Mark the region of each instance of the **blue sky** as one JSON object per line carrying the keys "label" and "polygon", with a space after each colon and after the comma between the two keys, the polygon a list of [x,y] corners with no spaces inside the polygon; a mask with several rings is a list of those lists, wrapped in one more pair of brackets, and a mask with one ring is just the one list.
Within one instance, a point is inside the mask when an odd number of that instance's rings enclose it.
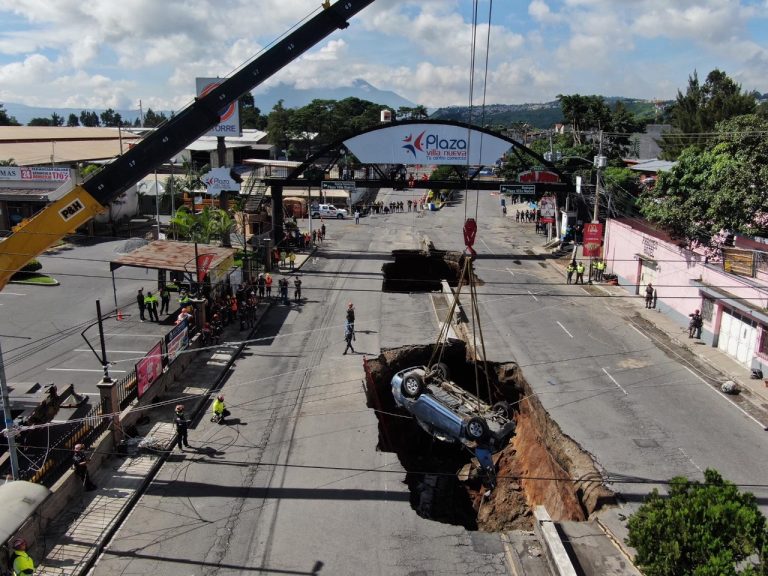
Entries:
{"label": "blue sky", "polygon": [[[477,0],[479,15],[474,104],[481,103],[484,88],[486,103],[531,103],[551,101],[559,94],[595,94],[653,99],[673,99],[695,70],[702,80],[717,67],[748,89],[768,93],[768,0],[493,0]],[[93,0],[0,0],[0,101],[40,106],[86,108],[137,108],[140,99],[145,109],[178,110],[191,100],[196,76],[225,76],[304,17],[320,8],[318,0]],[[269,80],[305,87],[350,85],[357,77],[428,107],[468,104],[469,97],[473,2],[469,0],[377,0],[354,19],[348,29],[339,31]],[[484,73],[490,7],[490,46],[487,79]]]}

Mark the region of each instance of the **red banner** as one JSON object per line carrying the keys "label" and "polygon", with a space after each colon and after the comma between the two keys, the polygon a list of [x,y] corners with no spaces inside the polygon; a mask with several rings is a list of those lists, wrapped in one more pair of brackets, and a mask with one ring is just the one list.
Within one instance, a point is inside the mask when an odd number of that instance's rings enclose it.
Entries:
{"label": "red banner", "polygon": [[197,258],[197,269],[199,276],[198,282],[203,282],[209,270],[211,264],[215,256],[214,254],[200,254]]}
{"label": "red banner", "polygon": [[602,245],[603,227],[602,223],[588,223],[584,225],[583,234],[583,244],[582,248],[583,252],[583,257],[599,257],[601,252]]}

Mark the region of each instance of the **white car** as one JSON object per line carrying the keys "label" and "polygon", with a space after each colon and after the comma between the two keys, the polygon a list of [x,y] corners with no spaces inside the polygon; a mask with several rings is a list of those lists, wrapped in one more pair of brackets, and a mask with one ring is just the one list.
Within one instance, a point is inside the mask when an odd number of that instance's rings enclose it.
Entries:
{"label": "white car", "polygon": [[311,214],[313,218],[325,217],[343,219],[349,215],[348,211],[342,208],[338,208],[330,204],[320,204],[311,206]]}

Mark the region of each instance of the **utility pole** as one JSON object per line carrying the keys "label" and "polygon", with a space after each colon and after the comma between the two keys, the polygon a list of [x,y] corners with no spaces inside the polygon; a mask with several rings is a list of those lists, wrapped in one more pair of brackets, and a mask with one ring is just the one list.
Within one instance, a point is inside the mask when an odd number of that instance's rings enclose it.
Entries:
{"label": "utility pole", "polygon": [[101,358],[103,366],[103,376],[102,383],[111,383],[112,381],[108,369],[109,364],[107,359],[103,327],[100,300],[97,298],[96,303],[98,323],[101,351]]}
{"label": "utility pole", "polygon": [[599,207],[600,185],[600,170],[607,165],[607,161],[606,157],[602,155],[602,130],[600,134],[599,148],[598,155],[594,157],[594,165],[597,171],[596,174],[595,199],[593,218],[592,222],[595,223],[599,222]]}
{"label": "utility pole", "polygon": [[5,424],[5,431],[7,440],[11,466],[12,476],[14,480],[18,480],[19,476],[18,459],[16,449],[13,427],[13,420],[6,379],[4,368],[4,362],[2,354],[2,350],[0,347],[0,387],[2,395],[2,400]]}

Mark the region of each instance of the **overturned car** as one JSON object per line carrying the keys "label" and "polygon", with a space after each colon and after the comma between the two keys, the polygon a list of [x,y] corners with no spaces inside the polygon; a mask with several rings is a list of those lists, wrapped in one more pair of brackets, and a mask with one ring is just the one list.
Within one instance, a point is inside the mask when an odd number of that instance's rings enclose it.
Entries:
{"label": "overturned car", "polygon": [[438,363],[431,367],[417,366],[404,369],[394,375],[391,382],[392,392],[396,404],[413,415],[421,427],[438,440],[449,442],[460,442],[472,450],[479,447],[485,451],[496,452],[505,446],[515,432],[515,422],[510,417],[510,407],[505,401],[489,405],[449,380],[448,368],[444,363]]}

